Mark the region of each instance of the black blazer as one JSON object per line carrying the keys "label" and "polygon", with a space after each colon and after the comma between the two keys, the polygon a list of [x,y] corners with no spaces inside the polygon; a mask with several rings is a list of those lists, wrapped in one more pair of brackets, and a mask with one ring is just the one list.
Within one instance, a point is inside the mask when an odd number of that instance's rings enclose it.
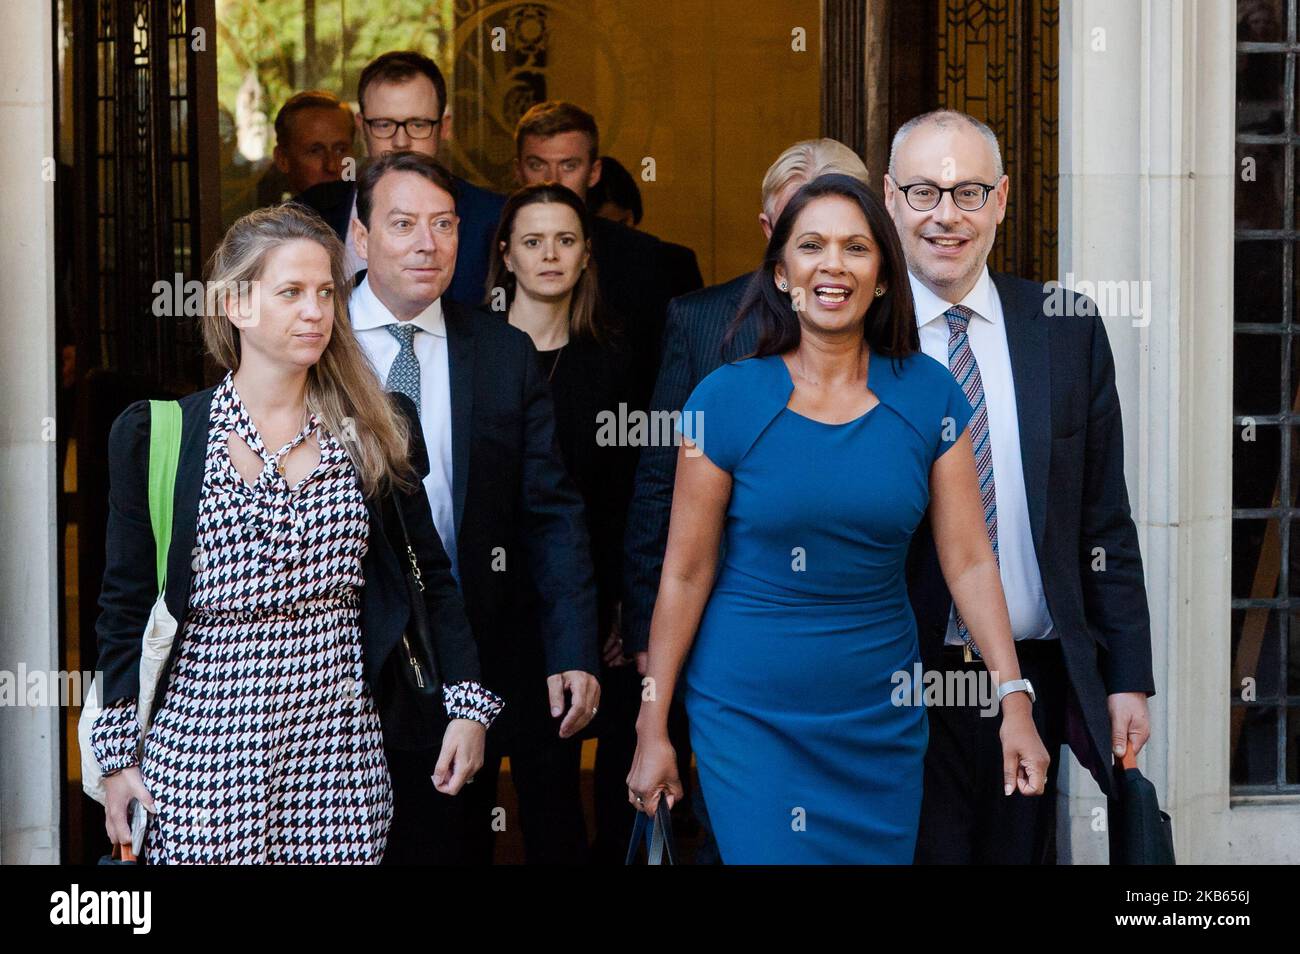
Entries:
{"label": "black blazer", "polygon": [[[1073,696],[1068,702],[1071,748],[1107,793],[1111,786],[1111,747],[1106,695],[1121,692],[1154,693],[1148,608],[1136,529],[1131,517],[1123,466],[1123,429],[1112,354],[1103,324],[1092,301],[1072,293],[1074,318],[1048,315],[1049,292],[1040,284],[1005,274],[991,275],[1003,307],[1014,384],[1030,524],[1047,605],[1062,648]],[[927,516],[914,538],[908,560],[909,593],[917,620],[922,658],[927,668],[938,668],[952,600],[941,572]],[[1105,553],[1105,571],[1092,570],[1096,548]]]}
{"label": "black blazer", "polygon": [[[529,335],[493,315],[443,299],[443,313],[447,332],[452,424],[453,511],[461,588],[482,661],[485,685],[509,700],[522,681],[530,690],[540,688],[547,675],[575,669],[598,674],[596,590],[582,499],[566,470],[557,442],[554,406]],[[518,626],[521,595],[531,591],[540,597],[528,627]]]}
{"label": "black blazer", "polygon": [[[638,408],[631,395],[630,363],[625,351],[612,341],[599,342],[587,337],[572,337],[556,358],[552,351],[536,355],[540,373],[547,378],[554,405],[558,444],[566,469],[583,500],[590,547],[594,565],[598,612],[598,649],[610,630],[621,595],[624,533],[639,448],[603,438],[618,436],[607,433],[620,419],[645,408]],[[505,314],[495,313],[505,323]]]}
{"label": "black blazer", "polygon": [[[419,706],[406,694],[398,695],[400,654],[394,652],[410,616],[401,527],[392,508],[400,504],[421,567],[427,605],[433,627],[440,679],[446,684],[481,679],[479,662],[470,627],[421,484],[412,492],[365,500],[370,517],[369,546],[361,564],[365,582],[359,599],[364,674],[380,710],[386,744],[399,748],[425,748],[437,745],[448,717],[437,705]],[[113,424],[109,441],[110,483],[105,572],[99,602],[102,610],[96,626],[103,705],[138,696],[141,634],[156,596],[155,546],[149,519],[147,482],[150,432],[150,404],[141,400],[129,406]],[[170,668],[182,641],[191,588],[198,513],[210,427],[213,387],[181,398],[182,436],[174,496],[173,530],[167,560],[166,605],[178,624],[178,635],[155,697],[155,711],[163,705]],[[421,477],[428,472],[428,462],[413,403],[402,395],[393,396],[412,424],[412,462]]]}
{"label": "black blazer", "polygon": [[[650,413],[680,411],[698,383],[728,360],[735,360],[755,350],[757,333],[752,325],[743,326],[724,356],[721,346],[727,327],[736,315],[743,293],[753,277],[752,273],[675,299],[669,304],[661,364],[650,405]],[[649,446],[642,448],[635,479],[634,496],[627,515],[623,580],[623,638],[627,654],[648,649],[649,630],[666,548],[677,458],[677,447]]]}
{"label": "black blazer", "polygon": [[680,246],[670,246],[650,234],[598,216],[593,219],[592,254],[596,265],[601,298],[610,313],[618,317],[624,344],[633,363],[633,398],[640,407],[648,401],[657,375],[667,308],[671,299],[699,288],[701,283],[700,274],[692,252]]}

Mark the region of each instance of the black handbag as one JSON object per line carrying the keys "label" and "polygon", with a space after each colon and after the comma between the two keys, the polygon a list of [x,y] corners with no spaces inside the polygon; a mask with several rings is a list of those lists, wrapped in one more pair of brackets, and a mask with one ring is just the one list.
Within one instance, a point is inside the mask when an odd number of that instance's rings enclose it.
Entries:
{"label": "black handbag", "polygon": [[416,555],[411,543],[400,501],[394,498],[393,503],[401,529],[409,566],[404,575],[410,599],[411,616],[407,628],[402,637],[403,659],[400,668],[405,686],[414,694],[441,703],[443,689],[438,669],[432,629],[424,596],[425,589]]}
{"label": "black handbag", "polygon": [[632,865],[636,859],[640,842],[644,839],[646,846],[648,865],[677,865],[677,852],[672,830],[671,817],[665,794],[661,793],[652,824],[648,815],[642,811],[637,811],[625,864]]}
{"label": "black handbag", "polygon": [[1171,816],[1160,809],[1157,791],[1154,786],[1139,770],[1130,744],[1124,757],[1115,761],[1113,778],[1118,798],[1110,800],[1108,826],[1111,865],[1175,865]]}

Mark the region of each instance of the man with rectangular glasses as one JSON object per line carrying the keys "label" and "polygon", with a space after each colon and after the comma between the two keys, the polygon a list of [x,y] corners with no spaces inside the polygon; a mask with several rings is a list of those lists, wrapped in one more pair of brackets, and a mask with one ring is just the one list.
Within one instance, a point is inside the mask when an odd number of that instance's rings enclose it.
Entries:
{"label": "man with rectangular glasses", "polygon": [[[447,83],[434,61],[416,51],[391,51],[376,58],[364,68],[359,79],[357,129],[362,135],[371,161],[393,151],[413,151],[437,158],[440,144],[449,137],[452,117],[447,107]],[[459,245],[456,270],[445,296],[466,305],[477,306],[483,299],[492,239],[506,198],[456,177]],[[321,214],[346,244],[349,265],[354,273],[365,267],[354,248],[352,221],[356,219],[356,182],[344,180],[307,190],[296,199]]]}
{"label": "man with rectangular glasses", "polygon": [[1123,468],[1123,433],[1113,360],[1104,325],[1091,301],[1078,295],[1060,318],[1049,305],[1053,292],[1038,282],[988,271],[987,260],[1006,210],[1009,186],[996,136],[987,125],[964,113],[942,110],[911,119],[896,132],[883,190],[907,260],[922,351],[949,367],[976,412],[969,425],[988,534],[997,558],[1023,679],[1002,683],[984,667],[946,587],[926,520],[915,536],[908,562],[908,581],[925,669],[944,673],[943,686],[974,680],[997,686],[997,696],[1024,692],[1031,701],[1037,729],[1053,760],[1044,797],[1026,797],[1014,789],[1017,766],[1003,764],[999,735],[1001,717],[974,700],[944,699],[928,708],[930,731],[916,859],[917,863],[1053,863],[1059,747],[1066,741],[1108,796],[1113,795],[1112,757],[1138,753],[1149,737],[1148,696],[1154,694],[1149,617],[1136,530],[1131,518]]}

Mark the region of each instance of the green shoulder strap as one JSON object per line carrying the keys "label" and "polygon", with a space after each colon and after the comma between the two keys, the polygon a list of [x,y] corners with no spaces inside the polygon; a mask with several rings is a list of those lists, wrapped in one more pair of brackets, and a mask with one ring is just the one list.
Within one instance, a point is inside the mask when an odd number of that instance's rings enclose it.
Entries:
{"label": "green shoulder strap", "polygon": [[165,590],[167,559],[172,534],[174,489],[180,451],[182,416],[179,403],[175,401],[156,401],[150,401],[151,421],[148,486],[149,507],[156,552],[156,576],[159,596]]}

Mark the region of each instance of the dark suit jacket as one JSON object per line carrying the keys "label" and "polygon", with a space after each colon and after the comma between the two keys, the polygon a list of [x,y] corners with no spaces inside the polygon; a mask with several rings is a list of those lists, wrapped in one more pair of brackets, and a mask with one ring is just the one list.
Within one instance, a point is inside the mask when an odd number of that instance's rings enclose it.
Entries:
{"label": "dark suit jacket", "polygon": [[623,343],[633,363],[633,400],[641,407],[649,399],[658,371],[662,337],[668,303],[672,298],[699,288],[701,279],[692,251],[681,246],[669,246],[652,235],[598,216],[593,219],[592,251],[597,270],[600,294],[608,312],[619,317]]}
{"label": "dark suit jacket", "polygon": [[[1103,324],[1090,300],[1074,295],[1074,317],[1052,317],[1044,310],[1048,294],[1041,284],[1002,274],[991,276],[1002,303],[1015,390],[1029,518],[1046,601],[1063,653],[1073,694],[1068,706],[1070,747],[1108,793],[1111,781],[1111,749],[1107,694],[1123,692],[1154,694],[1148,609],[1136,529],[1131,517],[1123,466],[1123,431],[1112,354]],[[922,657],[927,669],[938,668],[952,600],[941,572],[927,518],[913,539],[908,568],[909,591],[917,621]],[[1091,570],[1098,547],[1105,555],[1105,571]]]}
{"label": "dark suit jacket", "polygon": [[[483,189],[457,177],[457,213],[460,219],[456,270],[445,296],[471,306],[477,306],[484,298],[492,241],[506,200],[505,196]],[[345,241],[356,190],[356,182],[338,181],[315,186],[295,197],[294,201],[313,209],[323,217],[341,239]]]}
{"label": "dark suit jacket", "polygon": [[661,240],[660,245],[662,271],[667,280],[671,299],[703,288],[704,284],[696,256],[693,250],[686,246]]}
{"label": "dark suit jacket", "polygon": [[[628,512],[624,561],[623,639],[627,654],[647,649],[650,623],[657,594],[667,540],[678,448],[649,446],[642,448],[636,475],[633,499]],[[745,290],[753,276],[748,273],[723,284],[703,289],[673,300],[669,306],[663,344],[662,360],[650,405],[650,413],[680,411],[699,381],[724,363],[722,344],[726,329],[735,315]],[[735,360],[753,351],[758,339],[754,328],[746,325],[732,342],[724,360]]]}
{"label": "dark suit jacket", "polygon": [[[522,684],[530,690],[542,685],[546,675],[577,669],[598,674],[596,593],[583,502],[567,473],[557,445],[554,406],[529,336],[494,315],[444,300],[443,312],[447,330],[452,421],[453,503],[460,581],[470,622],[481,652],[485,684],[509,701]],[[519,596],[532,586],[540,597],[538,615],[531,630],[521,630],[515,622]]]}
{"label": "dark suit jacket", "polygon": [[[393,653],[409,620],[410,603],[404,575],[405,551],[393,506],[400,504],[421,566],[441,680],[448,684],[481,679],[478,656],[463,605],[434,525],[426,496],[418,483],[413,493],[366,499],[370,520],[369,545],[361,566],[366,583],[361,593],[360,624],[365,675],[380,711],[386,743],[399,748],[423,748],[438,745],[447,715],[437,706],[416,705],[409,697],[397,698],[399,653]],[[156,597],[155,546],[149,516],[147,483],[150,433],[150,404],[143,400],[130,405],[113,423],[109,444],[110,503],[106,547],[107,558],[100,598],[101,613],[96,626],[104,705],[137,695],[142,631]],[[167,558],[166,606],[178,623],[178,636],[159,683],[155,706],[162,707],[171,665],[183,639],[192,581],[192,565],[214,387],[181,398],[182,436],[174,496],[173,531]],[[429,469],[414,405],[406,397],[394,396],[412,424],[412,462],[421,477]]]}

